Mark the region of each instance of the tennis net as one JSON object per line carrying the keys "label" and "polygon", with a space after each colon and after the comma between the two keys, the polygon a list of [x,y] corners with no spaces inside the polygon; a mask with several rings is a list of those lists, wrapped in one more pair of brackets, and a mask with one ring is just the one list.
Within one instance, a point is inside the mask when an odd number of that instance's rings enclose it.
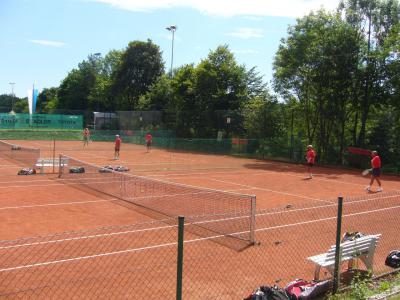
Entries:
{"label": "tennis net", "polygon": [[[254,243],[255,217],[255,196],[202,188],[181,184],[110,170],[60,154],[60,161],[68,162],[59,169],[59,178],[67,184],[88,188],[120,199],[144,208],[151,210],[164,216],[173,217],[183,215],[190,226],[200,228],[204,231],[199,235],[216,236],[227,236],[245,241],[249,244]],[[72,173],[78,168],[84,169],[84,173]]]}
{"label": "tennis net", "polygon": [[22,165],[25,167],[30,167],[34,168],[37,161],[40,157],[40,149],[20,146],[3,141],[0,141],[0,157],[11,160],[15,162],[20,165]]}

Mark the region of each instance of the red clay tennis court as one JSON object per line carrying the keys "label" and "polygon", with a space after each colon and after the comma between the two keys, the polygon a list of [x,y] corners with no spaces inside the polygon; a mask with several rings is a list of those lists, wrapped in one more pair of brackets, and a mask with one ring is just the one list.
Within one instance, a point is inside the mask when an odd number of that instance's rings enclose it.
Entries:
{"label": "red clay tennis court", "polygon": [[[56,158],[61,153],[71,158],[98,166],[121,165],[129,168],[132,175],[166,184],[204,189],[208,191],[221,190],[230,193],[256,196],[256,204],[254,236],[257,245],[249,246],[243,240],[225,236],[216,229],[201,224],[218,224],[223,232],[247,232],[252,226],[243,221],[242,207],[234,214],[234,207],[225,215],[213,204],[206,208],[208,213],[215,209],[212,220],[201,216],[185,225],[183,299],[241,299],[259,285],[278,283],[282,285],[296,278],[313,279],[314,265],[306,258],[326,251],[335,241],[337,206],[337,196],[344,196],[343,231],[358,231],[368,234],[382,234],[374,257],[374,273],[378,275],[391,270],[383,264],[388,251],[399,247],[396,237],[399,227],[400,185],[397,177],[383,175],[384,193],[366,193],[364,189],[369,180],[361,176],[359,171],[338,168],[316,167],[314,179],[308,180],[305,167],[300,165],[227,156],[171,151],[154,148],[149,152],[141,145],[123,144],[120,161],[113,160],[113,143],[93,142],[84,149],[80,141],[57,142],[54,149],[54,141],[8,141],[21,146],[39,148],[41,158]],[[199,211],[189,192],[185,199],[179,202],[173,196],[141,205],[131,203],[95,190],[79,180],[68,180],[58,177],[58,168],[46,167],[45,173],[32,176],[16,176],[22,165],[12,159],[0,158],[0,215],[2,220],[0,230],[0,298],[71,299],[109,298],[114,299],[152,299],[157,298],[174,299],[176,282],[176,252],[177,231],[176,220],[158,208],[162,205],[188,214]],[[94,183],[99,186],[113,185],[113,180],[105,176],[105,180]],[[145,194],[146,185],[137,184],[137,189]],[[220,197],[214,197],[207,203],[218,203]]]}

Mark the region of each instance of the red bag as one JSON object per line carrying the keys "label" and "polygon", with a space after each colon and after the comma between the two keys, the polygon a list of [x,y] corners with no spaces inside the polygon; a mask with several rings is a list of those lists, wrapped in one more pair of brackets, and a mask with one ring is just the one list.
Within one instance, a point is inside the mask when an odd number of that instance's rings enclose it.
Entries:
{"label": "red bag", "polygon": [[291,300],[306,300],[315,298],[324,294],[329,291],[332,283],[328,280],[319,282],[313,281],[307,281],[300,279],[296,279],[286,285],[285,290]]}

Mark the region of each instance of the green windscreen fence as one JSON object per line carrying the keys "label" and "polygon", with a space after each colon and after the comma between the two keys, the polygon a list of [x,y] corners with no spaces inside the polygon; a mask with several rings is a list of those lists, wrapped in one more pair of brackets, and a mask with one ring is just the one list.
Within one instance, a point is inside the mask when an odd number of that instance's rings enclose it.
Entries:
{"label": "green windscreen fence", "polygon": [[83,115],[68,115],[46,114],[12,114],[0,113],[0,129],[32,129],[30,128],[39,129],[83,129]]}

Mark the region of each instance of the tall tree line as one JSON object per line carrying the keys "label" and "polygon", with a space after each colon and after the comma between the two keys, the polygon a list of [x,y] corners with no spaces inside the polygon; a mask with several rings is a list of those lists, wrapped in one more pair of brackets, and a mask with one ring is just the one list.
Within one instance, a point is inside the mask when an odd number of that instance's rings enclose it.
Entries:
{"label": "tall tree line", "polygon": [[288,27],[287,37],[282,39],[274,59],[273,70],[273,94],[255,67],[249,69],[238,63],[227,45],[220,45],[197,64],[185,64],[166,74],[160,48],[150,40],[130,42],[125,49],[111,51],[104,56],[90,55],[68,74],[58,87],[44,89],[39,96],[38,109],[42,112],[62,110],[115,111],[163,111],[163,125],[169,129],[174,129],[179,137],[200,137],[215,138],[220,131],[227,137],[237,136],[258,139],[279,141],[282,146],[294,145],[293,139],[316,145],[320,161],[341,162],[347,145],[378,149],[388,159],[394,159],[400,156],[400,10],[399,0],[343,0],[335,11],[318,10],[298,19],[295,25]]}
{"label": "tall tree line", "polygon": [[296,25],[289,28],[288,37],[282,41],[274,62],[274,88],[285,100],[288,106],[299,114],[296,129],[305,133],[307,142],[316,144],[322,161],[342,160],[345,146],[352,145],[362,147],[373,146],[384,152],[400,153],[396,149],[388,147],[383,142],[399,140],[398,127],[400,104],[398,78],[399,68],[399,25],[400,11],[399,2],[390,0],[378,1],[349,0],[341,3],[336,12],[317,11],[298,20]]}

